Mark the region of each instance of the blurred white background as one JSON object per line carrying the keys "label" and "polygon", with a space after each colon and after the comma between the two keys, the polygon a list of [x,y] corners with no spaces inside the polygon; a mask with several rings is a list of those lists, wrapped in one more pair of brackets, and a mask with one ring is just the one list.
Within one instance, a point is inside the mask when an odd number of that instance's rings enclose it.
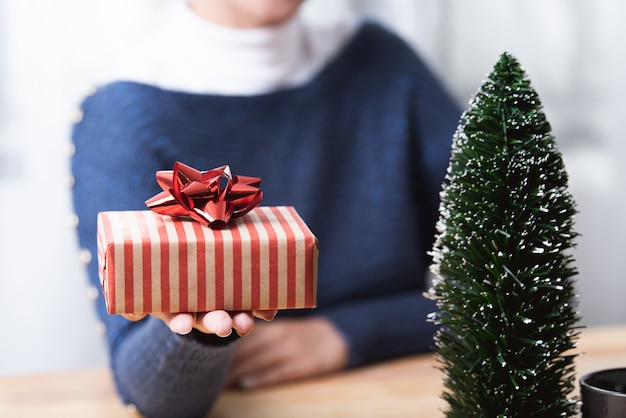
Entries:
{"label": "blurred white background", "polygon": [[[29,0],[0,0],[0,375],[57,371],[105,364],[104,343],[97,331],[98,325],[88,294],[87,284],[74,231],[70,197],[69,134],[74,114],[84,94],[91,88],[98,71],[106,66],[129,38],[142,35],[148,26],[161,22],[160,7],[169,0]],[[580,307],[584,325],[626,322],[626,282],[623,271],[626,228],[624,187],[626,150],[622,123],[626,115],[624,76],[626,28],[622,21],[626,7],[620,0],[469,0],[307,0],[305,11],[312,19],[334,19],[346,13],[360,13],[387,24],[415,47],[435,69],[464,108],[504,50],[512,52],[523,65],[540,95],[569,172],[571,190],[578,204],[577,230],[581,235],[576,253]]]}

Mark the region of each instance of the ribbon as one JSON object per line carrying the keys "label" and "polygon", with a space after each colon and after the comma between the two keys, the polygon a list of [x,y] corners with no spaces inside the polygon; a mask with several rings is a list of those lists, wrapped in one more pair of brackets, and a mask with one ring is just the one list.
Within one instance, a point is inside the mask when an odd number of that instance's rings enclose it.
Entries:
{"label": "ribbon", "polygon": [[152,211],[164,215],[183,217],[189,217],[206,226],[216,227],[228,223],[231,218],[242,216],[258,205],[262,201],[263,194],[259,187],[261,179],[256,177],[238,176],[232,176],[230,167],[226,165],[207,171],[200,171],[177,161],[172,170],[156,171],[156,182],[162,187],[163,191],[144,202]]}

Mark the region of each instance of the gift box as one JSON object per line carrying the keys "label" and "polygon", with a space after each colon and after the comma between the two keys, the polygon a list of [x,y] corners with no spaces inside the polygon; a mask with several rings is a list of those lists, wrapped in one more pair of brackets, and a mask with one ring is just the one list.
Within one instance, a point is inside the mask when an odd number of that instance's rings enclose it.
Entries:
{"label": "gift box", "polygon": [[222,309],[230,311],[309,308],[316,307],[316,294],[318,241],[293,207],[259,206],[215,229],[190,219],[163,215],[150,211],[127,211],[101,212],[98,216],[98,258],[101,283],[109,313],[201,312]]}

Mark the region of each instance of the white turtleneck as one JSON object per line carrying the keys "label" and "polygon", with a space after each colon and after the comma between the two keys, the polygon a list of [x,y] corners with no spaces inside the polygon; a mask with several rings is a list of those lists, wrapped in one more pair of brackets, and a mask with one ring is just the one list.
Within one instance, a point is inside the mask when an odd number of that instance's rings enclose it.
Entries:
{"label": "white turtleneck", "polygon": [[324,26],[307,22],[299,15],[282,24],[263,28],[241,29],[216,25],[202,18],[192,11],[184,0],[172,0],[167,22],[134,47],[125,48],[121,62],[100,82],[120,80],[141,82],[169,90],[208,94],[233,95],[251,95],[267,93],[279,89],[301,85],[312,79],[343,47],[359,27],[355,19],[348,19]]}

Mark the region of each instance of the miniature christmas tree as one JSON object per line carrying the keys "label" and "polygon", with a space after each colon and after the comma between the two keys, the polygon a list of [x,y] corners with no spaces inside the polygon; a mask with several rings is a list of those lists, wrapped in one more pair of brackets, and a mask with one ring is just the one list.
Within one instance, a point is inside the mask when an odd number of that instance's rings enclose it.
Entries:
{"label": "miniature christmas tree", "polygon": [[445,390],[442,396],[448,405],[447,417],[574,417],[578,408],[576,400],[570,397],[575,383],[574,355],[572,351],[576,344],[578,315],[573,307],[575,270],[571,253],[576,235],[573,231],[574,202],[567,189],[567,175],[538,96],[520,65],[512,55],[504,53],[475,96],[455,135],[450,164],[443,187],[437,238],[433,253],[433,272],[438,275],[429,294],[437,301],[439,311],[433,317],[440,326],[436,338],[437,355],[444,375]]}

